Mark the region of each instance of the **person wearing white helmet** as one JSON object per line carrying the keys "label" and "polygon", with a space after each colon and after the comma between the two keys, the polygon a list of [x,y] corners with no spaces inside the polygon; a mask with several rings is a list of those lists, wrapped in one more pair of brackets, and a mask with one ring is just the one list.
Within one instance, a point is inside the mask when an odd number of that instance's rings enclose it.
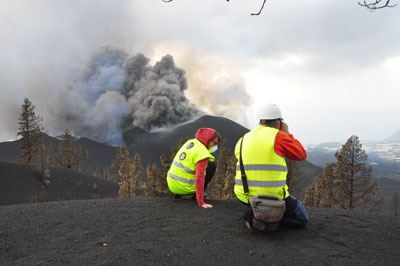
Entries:
{"label": "person wearing white helmet", "polygon": [[[236,169],[235,186],[234,190],[237,197],[241,202],[249,206],[249,199],[259,194],[272,195],[284,200],[286,205],[286,210],[280,223],[285,226],[302,227],[306,225],[308,221],[308,215],[301,202],[288,193],[288,187],[286,183],[287,169],[285,158],[292,160],[299,161],[305,160],[307,156],[305,149],[302,145],[289,131],[288,125],[283,120],[282,112],[276,104],[268,103],[263,106],[259,111],[257,117],[259,124],[255,128],[244,135],[237,143],[235,149],[235,155],[238,160]],[[242,149],[242,160],[247,179],[249,193],[245,193],[241,177],[239,154],[240,156],[240,149]],[[245,213],[243,217],[246,221],[246,225],[251,231],[253,215],[250,207]]]}

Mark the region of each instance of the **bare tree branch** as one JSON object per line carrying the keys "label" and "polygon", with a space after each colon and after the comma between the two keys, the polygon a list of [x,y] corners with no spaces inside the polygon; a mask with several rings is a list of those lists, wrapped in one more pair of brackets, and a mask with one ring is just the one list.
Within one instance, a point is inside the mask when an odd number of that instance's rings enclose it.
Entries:
{"label": "bare tree branch", "polygon": [[[267,0],[264,0],[261,8],[258,13],[251,13],[251,15],[260,15],[265,5],[266,1]],[[225,0],[228,2],[229,2],[229,0]]]}
{"label": "bare tree branch", "polygon": [[[370,11],[372,12],[378,9],[389,7],[391,8],[397,6],[397,4],[395,4],[391,5],[390,2],[392,0],[375,0],[374,2],[368,3],[367,4],[367,0],[363,0],[363,2],[358,2],[359,5],[366,8]],[[263,3],[258,13],[251,13],[251,15],[256,15],[256,16],[260,15],[265,5],[266,1],[267,0],[263,0]],[[171,2],[174,0],[161,0],[164,2],[169,3],[167,2]],[[382,3],[380,2],[385,1],[387,2]],[[231,0],[225,0],[228,2]]]}
{"label": "bare tree branch", "polygon": [[264,0],[261,8],[258,13],[251,13],[251,15],[260,15],[263,9],[266,2],[266,0]]}
{"label": "bare tree branch", "polygon": [[[265,5],[266,1],[267,0],[263,0],[263,3],[261,8],[258,13],[251,13],[251,15],[260,15]],[[164,2],[171,2],[174,0],[161,0]],[[229,2],[229,0],[225,0],[228,2]]]}
{"label": "bare tree branch", "polygon": [[394,7],[398,4],[390,5],[390,1],[392,0],[385,0],[386,2],[381,4],[381,2],[384,0],[375,0],[375,2],[369,3],[366,2],[366,0],[364,0],[362,3],[358,2],[359,5],[366,8],[372,12],[378,9],[380,9],[388,7]]}

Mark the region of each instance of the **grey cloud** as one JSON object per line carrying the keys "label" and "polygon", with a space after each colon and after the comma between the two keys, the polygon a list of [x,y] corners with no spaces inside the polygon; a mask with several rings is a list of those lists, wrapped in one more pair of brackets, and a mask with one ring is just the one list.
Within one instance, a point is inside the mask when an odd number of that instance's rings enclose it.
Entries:
{"label": "grey cloud", "polygon": [[138,54],[130,57],[121,49],[110,46],[104,46],[95,51],[81,70],[76,81],[70,84],[61,86],[57,89],[57,93],[52,102],[47,105],[46,116],[48,120],[47,127],[53,131],[59,131],[68,128],[76,135],[89,137],[101,141],[112,140],[117,146],[121,141],[121,132],[128,127],[136,126],[146,130],[150,130],[155,127],[162,127],[183,122],[202,113],[194,105],[190,104],[184,93],[187,88],[187,83],[184,70],[176,67],[173,58],[169,55],[165,56],[153,66],[149,65],[149,59],[142,54]]}
{"label": "grey cloud", "polygon": [[[185,121],[202,113],[192,104],[190,104],[184,93],[187,88],[187,82],[184,71],[176,67],[172,56],[166,55],[152,67],[147,65],[148,62],[141,53],[126,61],[131,62],[125,66],[137,66],[140,71],[133,71],[125,70],[128,74],[125,84],[125,90],[129,96],[129,101],[132,107],[131,124],[148,130],[154,127],[161,127]],[[143,63],[140,66],[139,62]]]}

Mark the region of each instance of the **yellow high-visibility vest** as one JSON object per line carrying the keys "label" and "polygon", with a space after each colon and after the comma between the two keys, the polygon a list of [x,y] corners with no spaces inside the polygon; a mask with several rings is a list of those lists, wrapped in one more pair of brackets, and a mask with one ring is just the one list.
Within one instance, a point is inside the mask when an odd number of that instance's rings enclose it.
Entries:
{"label": "yellow high-visibility vest", "polygon": [[215,159],[211,154],[205,145],[195,138],[187,141],[180,149],[175,156],[167,175],[167,180],[168,186],[172,193],[182,195],[196,193],[195,182],[195,178],[196,164],[200,161],[209,158],[209,161],[213,162]]}
{"label": "yellow high-visibility vest", "polygon": [[[235,149],[235,154],[238,160],[236,167],[235,186],[234,191],[238,199],[248,204],[250,197],[262,194],[271,195],[283,199],[289,196],[288,188],[286,184],[287,168],[286,162],[284,157],[282,157],[275,152],[275,138],[279,131],[280,130],[270,127],[266,127],[260,125],[246,134],[237,142]],[[239,157],[240,151],[240,144],[243,138],[242,154],[242,158],[249,189],[249,194],[246,196],[244,192],[241,176]]]}

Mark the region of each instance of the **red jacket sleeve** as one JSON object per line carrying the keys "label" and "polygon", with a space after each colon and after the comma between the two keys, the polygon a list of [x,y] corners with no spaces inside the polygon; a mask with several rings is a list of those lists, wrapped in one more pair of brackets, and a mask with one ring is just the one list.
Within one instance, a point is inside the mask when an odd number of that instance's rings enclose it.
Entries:
{"label": "red jacket sleeve", "polygon": [[210,159],[207,158],[197,162],[196,166],[195,177],[196,196],[198,204],[200,207],[204,205],[204,198],[203,200],[204,194],[205,174],[206,168]]}
{"label": "red jacket sleeve", "polygon": [[296,139],[295,139],[293,135],[288,135],[282,131],[279,131],[276,137],[275,142],[275,152],[279,155],[285,157],[286,157],[291,160],[300,161],[307,159],[307,155],[305,150],[301,143]]}

